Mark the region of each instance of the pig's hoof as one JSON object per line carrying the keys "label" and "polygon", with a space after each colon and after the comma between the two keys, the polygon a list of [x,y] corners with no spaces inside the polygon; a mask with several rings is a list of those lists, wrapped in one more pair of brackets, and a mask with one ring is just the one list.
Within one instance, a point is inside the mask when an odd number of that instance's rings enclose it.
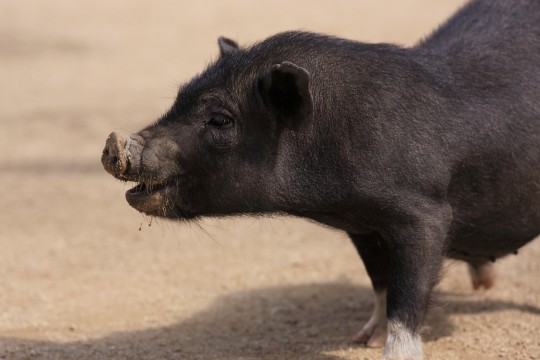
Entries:
{"label": "pig's hoof", "polygon": [[370,318],[359,333],[353,337],[352,342],[364,344],[368,347],[382,347],[385,345],[387,333],[386,327],[387,323],[386,314],[386,291],[382,291],[374,294],[374,307],[373,312]]}
{"label": "pig's hoof", "polygon": [[422,345],[420,336],[411,331],[400,322],[395,320],[388,322],[388,336],[383,355],[382,360],[422,360],[423,356]]}
{"label": "pig's hoof", "polygon": [[469,270],[471,278],[472,284],[475,291],[482,287],[486,289],[490,288],[494,285],[495,277],[495,268],[493,263],[485,263],[478,266],[474,266],[469,264]]}
{"label": "pig's hoof", "polygon": [[364,327],[358,334],[353,337],[353,342],[363,344],[370,348],[380,348],[385,346],[387,336],[387,332],[386,328],[380,327],[375,328],[371,329]]}

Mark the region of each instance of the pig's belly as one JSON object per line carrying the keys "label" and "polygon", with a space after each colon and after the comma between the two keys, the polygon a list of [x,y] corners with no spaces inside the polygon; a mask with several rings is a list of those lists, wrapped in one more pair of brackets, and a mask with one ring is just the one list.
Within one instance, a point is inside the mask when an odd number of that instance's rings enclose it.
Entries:
{"label": "pig's belly", "polygon": [[448,236],[449,257],[474,262],[492,260],[516,252],[521,247],[532,240],[540,234],[540,178],[532,182],[515,182],[519,185],[514,188],[499,184],[491,188],[477,189],[473,192],[463,191],[453,194],[449,199],[453,209],[453,221]]}
{"label": "pig's belly", "polygon": [[503,132],[494,132],[491,139],[486,136],[478,139],[478,149],[468,150],[468,155],[464,156],[459,162],[452,165],[452,174],[447,189],[447,199],[452,208],[453,218],[447,241],[449,249],[449,256],[460,259],[479,261],[491,260],[517,251],[520,247],[532,240],[540,234],[540,151],[538,145],[540,141],[540,115],[535,120],[528,117],[521,119],[516,117],[512,121],[512,129],[528,129],[520,132],[514,131],[505,135]]}
{"label": "pig's belly", "polygon": [[540,224],[534,224],[524,227],[519,226],[514,227],[509,224],[488,224],[482,223],[475,225],[473,222],[465,225],[453,225],[452,229],[449,234],[448,257],[466,261],[480,263],[488,260],[493,261],[498,258],[512,253],[517,254],[519,248],[532,240],[540,234]]}

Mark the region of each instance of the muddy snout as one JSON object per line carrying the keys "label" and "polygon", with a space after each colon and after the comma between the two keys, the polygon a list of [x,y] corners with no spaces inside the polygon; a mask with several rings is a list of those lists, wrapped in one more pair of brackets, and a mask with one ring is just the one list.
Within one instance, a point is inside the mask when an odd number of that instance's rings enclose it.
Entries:
{"label": "muddy snout", "polygon": [[101,161],[106,171],[115,177],[122,180],[135,180],[139,177],[142,152],[145,142],[143,138],[137,134],[133,134],[129,136],[124,136],[114,132],[108,136],[102,155]]}

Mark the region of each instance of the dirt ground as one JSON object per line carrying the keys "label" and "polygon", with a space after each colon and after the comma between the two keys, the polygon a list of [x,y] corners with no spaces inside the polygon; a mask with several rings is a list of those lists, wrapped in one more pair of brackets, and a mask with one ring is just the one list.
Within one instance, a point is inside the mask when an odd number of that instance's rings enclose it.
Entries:
{"label": "dirt ground", "polygon": [[[297,219],[204,220],[198,225],[186,225],[145,218],[128,206],[123,197],[127,187],[103,172],[99,159],[106,136],[113,130],[134,131],[157,118],[170,105],[178,85],[202,69],[217,53],[216,37],[227,34],[245,45],[284,29],[306,29],[372,42],[396,42],[407,46],[428,33],[462,4],[462,0],[326,1],[315,0],[258,2],[246,0],[222,1],[146,1],[0,0],[0,154],[0,188],[0,360],[26,359],[377,359],[381,351],[350,344],[349,339],[370,316],[372,301],[369,280],[351,244],[342,233]],[[495,289],[473,293],[464,264],[448,262],[445,278],[436,290],[437,301],[423,331],[426,359],[540,359],[540,241],[524,247],[519,254],[497,261],[498,277]]]}

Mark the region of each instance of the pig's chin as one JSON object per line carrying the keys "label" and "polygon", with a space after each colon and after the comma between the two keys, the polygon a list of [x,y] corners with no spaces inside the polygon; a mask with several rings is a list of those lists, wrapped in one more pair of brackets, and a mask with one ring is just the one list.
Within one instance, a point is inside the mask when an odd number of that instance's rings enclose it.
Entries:
{"label": "pig's chin", "polygon": [[170,209],[168,208],[169,202],[176,189],[176,183],[158,184],[149,185],[144,183],[140,183],[125,193],[126,199],[130,206],[143,213],[153,216],[169,216]]}

